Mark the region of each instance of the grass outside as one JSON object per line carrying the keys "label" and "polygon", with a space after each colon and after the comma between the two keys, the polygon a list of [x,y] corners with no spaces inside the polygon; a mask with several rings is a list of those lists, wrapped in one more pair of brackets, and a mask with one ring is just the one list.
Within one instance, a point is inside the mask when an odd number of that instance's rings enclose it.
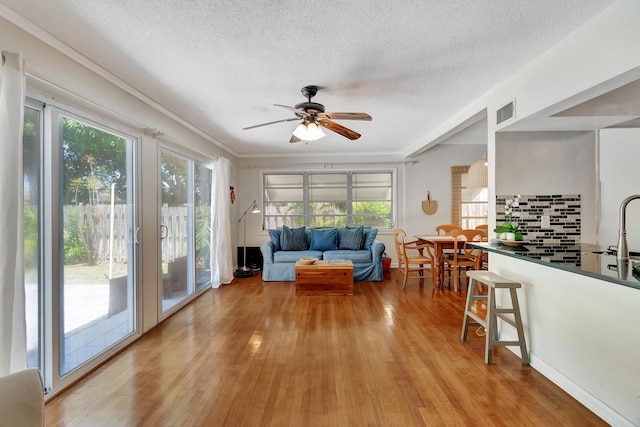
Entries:
{"label": "grass outside", "polygon": [[[84,284],[89,285],[93,284],[108,283],[110,266],[108,262],[106,262],[91,266],[87,264],[80,264],[64,265],[64,275],[65,285],[70,284]],[[127,276],[128,264],[124,263],[113,263],[111,267],[112,275],[113,278]]]}

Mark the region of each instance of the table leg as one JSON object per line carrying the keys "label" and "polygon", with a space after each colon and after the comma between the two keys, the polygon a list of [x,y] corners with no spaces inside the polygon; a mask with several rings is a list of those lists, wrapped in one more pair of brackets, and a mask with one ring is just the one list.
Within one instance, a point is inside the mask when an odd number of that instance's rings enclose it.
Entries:
{"label": "table leg", "polygon": [[443,266],[443,257],[438,254],[436,254],[434,258],[435,258],[435,284],[436,288],[440,289],[443,285],[444,279],[444,274],[443,276],[444,271]]}

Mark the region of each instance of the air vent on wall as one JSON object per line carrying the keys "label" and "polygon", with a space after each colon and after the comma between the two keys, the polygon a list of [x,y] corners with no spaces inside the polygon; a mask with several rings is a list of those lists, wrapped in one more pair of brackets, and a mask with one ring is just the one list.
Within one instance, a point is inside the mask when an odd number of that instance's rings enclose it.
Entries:
{"label": "air vent on wall", "polygon": [[506,121],[515,117],[515,101],[509,102],[509,103],[497,110],[497,124],[500,124]]}

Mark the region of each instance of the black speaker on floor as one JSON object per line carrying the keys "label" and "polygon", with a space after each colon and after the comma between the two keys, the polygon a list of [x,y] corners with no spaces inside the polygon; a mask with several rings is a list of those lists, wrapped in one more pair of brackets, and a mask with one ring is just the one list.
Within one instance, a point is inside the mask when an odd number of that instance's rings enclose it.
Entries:
{"label": "black speaker on floor", "polygon": [[247,270],[242,270],[241,268],[235,271],[235,277],[238,278],[245,278],[252,277],[254,272],[253,271],[249,269]]}
{"label": "black speaker on floor", "polygon": [[258,271],[262,270],[263,261],[261,252],[259,247],[246,247],[247,261],[245,265],[244,258],[244,247],[240,246],[237,249],[238,270],[242,269],[242,267],[246,265],[247,268],[253,271]]}

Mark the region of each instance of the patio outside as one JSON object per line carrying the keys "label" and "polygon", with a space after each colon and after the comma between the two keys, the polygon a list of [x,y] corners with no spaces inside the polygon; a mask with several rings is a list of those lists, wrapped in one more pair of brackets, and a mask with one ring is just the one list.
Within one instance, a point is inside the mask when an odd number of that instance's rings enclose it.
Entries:
{"label": "patio outside", "polygon": [[[64,363],[60,371],[66,373],[103,351],[133,331],[133,323],[129,321],[129,311],[125,310],[111,316],[108,315],[110,292],[108,275],[109,263],[101,263],[93,266],[82,264],[65,266],[64,307]],[[26,311],[29,366],[38,366],[38,325],[39,313],[37,280],[34,280],[33,273],[26,276]],[[117,277],[127,275],[127,264],[113,264],[113,276]]]}

